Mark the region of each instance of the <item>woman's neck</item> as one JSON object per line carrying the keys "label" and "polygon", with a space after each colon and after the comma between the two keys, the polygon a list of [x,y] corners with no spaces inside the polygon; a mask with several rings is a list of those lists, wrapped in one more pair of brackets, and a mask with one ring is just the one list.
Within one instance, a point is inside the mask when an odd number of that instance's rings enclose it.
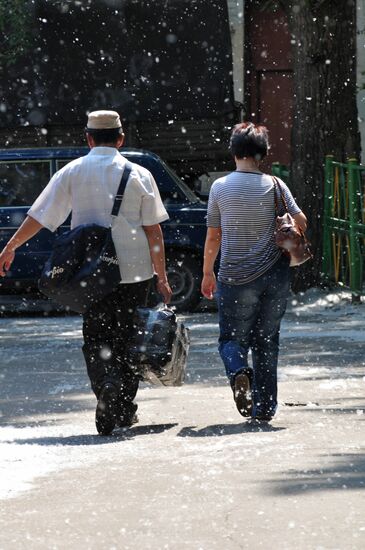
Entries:
{"label": "woman's neck", "polygon": [[236,165],[236,169],[237,171],[241,171],[254,172],[261,173],[258,163],[255,159],[251,158],[237,159],[238,158],[235,159]]}

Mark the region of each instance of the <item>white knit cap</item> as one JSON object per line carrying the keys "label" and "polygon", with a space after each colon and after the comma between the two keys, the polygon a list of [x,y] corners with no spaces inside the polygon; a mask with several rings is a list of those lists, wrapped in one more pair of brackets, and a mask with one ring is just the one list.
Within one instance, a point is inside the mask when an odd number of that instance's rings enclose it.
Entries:
{"label": "white knit cap", "polygon": [[92,111],[88,116],[87,128],[91,130],[92,129],[98,130],[107,129],[118,129],[122,127],[121,121],[118,113],[114,111],[104,110]]}

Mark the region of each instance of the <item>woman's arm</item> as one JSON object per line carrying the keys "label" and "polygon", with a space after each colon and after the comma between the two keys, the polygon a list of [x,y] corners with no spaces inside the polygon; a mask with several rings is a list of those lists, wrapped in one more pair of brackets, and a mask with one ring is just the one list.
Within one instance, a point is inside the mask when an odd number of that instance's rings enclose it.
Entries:
{"label": "woman's arm", "polygon": [[294,215],[293,217],[295,221],[303,231],[304,232],[306,231],[307,227],[307,219],[303,212],[299,212],[299,213]]}
{"label": "woman's arm", "polygon": [[218,228],[212,227],[208,227],[204,251],[203,280],[202,279],[201,290],[203,296],[209,299],[213,299],[213,295],[216,290],[216,278],[214,272],[214,264],[220,249],[222,232],[220,227]]}

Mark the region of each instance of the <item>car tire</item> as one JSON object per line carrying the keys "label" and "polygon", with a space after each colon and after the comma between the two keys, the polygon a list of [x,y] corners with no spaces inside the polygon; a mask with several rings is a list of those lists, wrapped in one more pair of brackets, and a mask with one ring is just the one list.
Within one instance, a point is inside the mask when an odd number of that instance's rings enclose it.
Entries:
{"label": "car tire", "polygon": [[175,307],[177,311],[194,311],[200,302],[202,297],[200,292],[201,276],[201,266],[195,256],[189,252],[182,251],[180,252],[174,251],[167,254],[167,275],[173,294],[170,305]]}

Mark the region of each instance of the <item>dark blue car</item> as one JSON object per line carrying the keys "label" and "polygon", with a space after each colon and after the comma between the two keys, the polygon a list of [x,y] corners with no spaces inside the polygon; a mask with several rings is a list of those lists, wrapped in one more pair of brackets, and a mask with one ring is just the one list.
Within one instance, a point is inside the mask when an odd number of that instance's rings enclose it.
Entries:
{"label": "dark blue car", "polygon": [[[131,161],[148,169],[153,175],[158,185],[162,199],[171,219],[162,224],[165,239],[168,275],[173,291],[172,303],[179,310],[193,310],[200,301],[200,286],[203,251],[206,229],[206,204],[197,197],[158,156],[150,152],[125,148],[121,150],[122,154]],[[0,150],[0,251],[25,218],[28,208],[46,185],[53,174],[71,160],[88,153],[89,149],[85,148],[58,148],[14,149]],[[9,294],[33,294],[37,292],[37,282],[42,268],[51,249],[54,238],[59,233],[69,228],[69,220],[54,233],[45,229],[18,250],[10,272],[0,282],[0,297]]]}

